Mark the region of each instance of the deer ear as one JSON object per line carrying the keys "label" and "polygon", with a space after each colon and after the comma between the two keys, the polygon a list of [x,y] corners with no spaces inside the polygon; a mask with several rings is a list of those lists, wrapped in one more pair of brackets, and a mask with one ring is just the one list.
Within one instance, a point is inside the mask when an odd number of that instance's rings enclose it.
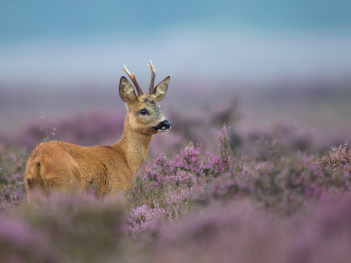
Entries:
{"label": "deer ear", "polygon": [[156,96],[156,100],[159,101],[160,101],[165,97],[168,87],[168,86],[170,79],[170,75],[163,80],[155,87],[155,91],[154,92]]}
{"label": "deer ear", "polygon": [[124,76],[122,76],[120,80],[119,87],[119,93],[122,100],[127,103],[132,101],[136,99],[136,96],[134,88]]}

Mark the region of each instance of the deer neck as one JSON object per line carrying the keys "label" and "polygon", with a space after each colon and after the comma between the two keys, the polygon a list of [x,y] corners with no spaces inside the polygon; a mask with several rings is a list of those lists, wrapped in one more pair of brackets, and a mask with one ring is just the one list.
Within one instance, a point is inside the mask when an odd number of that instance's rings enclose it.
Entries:
{"label": "deer neck", "polygon": [[121,138],[114,147],[120,148],[125,155],[128,165],[133,174],[133,176],[141,166],[146,158],[152,137],[152,135],[143,134],[132,130],[130,127],[129,122],[127,117],[124,123],[124,129],[123,134]]}

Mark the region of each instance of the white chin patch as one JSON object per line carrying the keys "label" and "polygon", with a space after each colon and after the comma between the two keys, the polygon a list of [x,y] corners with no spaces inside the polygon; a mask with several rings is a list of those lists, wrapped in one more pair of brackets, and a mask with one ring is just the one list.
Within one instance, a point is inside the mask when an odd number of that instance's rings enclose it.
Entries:
{"label": "white chin patch", "polygon": [[162,132],[164,132],[170,130],[165,128],[165,127],[163,127],[157,131]]}

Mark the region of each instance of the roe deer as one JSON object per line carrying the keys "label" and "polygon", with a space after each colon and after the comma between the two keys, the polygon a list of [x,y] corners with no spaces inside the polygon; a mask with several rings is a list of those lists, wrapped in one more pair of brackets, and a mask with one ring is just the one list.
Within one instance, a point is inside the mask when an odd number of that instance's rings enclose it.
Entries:
{"label": "roe deer", "polygon": [[43,194],[58,190],[66,193],[75,191],[93,189],[98,197],[128,189],[132,186],[134,175],[146,158],[151,140],[154,134],[170,129],[170,124],[162,113],[158,102],[165,97],[170,79],[169,75],[156,86],[154,86],[155,76],[155,70],[151,61],[148,65],[151,70],[151,79],[148,93],[144,95],[136,79],[134,73],[130,73],[124,65],[124,70],[134,84],[138,94],[136,95],[134,88],[126,78],[122,76],[119,83],[119,93],[121,98],[126,104],[127,112],[124,124],[124,130],[121,139],[113,146],[96,146],[86,147],[60,141],[41,142],[32,152],[29,157],[25,174],[25,181],[28,200],[34,188],[38,188]]}

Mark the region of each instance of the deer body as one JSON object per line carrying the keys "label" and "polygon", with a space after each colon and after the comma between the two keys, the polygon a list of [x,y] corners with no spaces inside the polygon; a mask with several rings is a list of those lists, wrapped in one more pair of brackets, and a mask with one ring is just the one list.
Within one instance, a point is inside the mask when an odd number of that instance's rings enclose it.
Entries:
{"label": "deer body", "polygon": [[154,88],[153,81],[155,72],[151,61],[149,65],[152,71],[152,75],[149,93],[143,94],[135,79],[134,73],[130,74],[126,67],[125,70],[135,85],[139,95],[136,95],[133,87],[124,76],[120,79],[119,91],[121,99],[126,102],[127,114],[124,124],[124,129],[122,137],[115,145],[109,146],[101,145],[86,147],[59,141],[52,141],[40,143],[32,152],[28,160],[25,177],[25,182],[29,200],[32,190],[37,188],[45,194],[55,191],[71,192],[93,190],[99,198],[110,193],[115,193],[129,189],[132,185],[135,174],[146,158],[152,137],[160,131],[168,130],[170,125],[163,115],[157,102],[163,99],[167,91],[169,80],[169,76]]}

